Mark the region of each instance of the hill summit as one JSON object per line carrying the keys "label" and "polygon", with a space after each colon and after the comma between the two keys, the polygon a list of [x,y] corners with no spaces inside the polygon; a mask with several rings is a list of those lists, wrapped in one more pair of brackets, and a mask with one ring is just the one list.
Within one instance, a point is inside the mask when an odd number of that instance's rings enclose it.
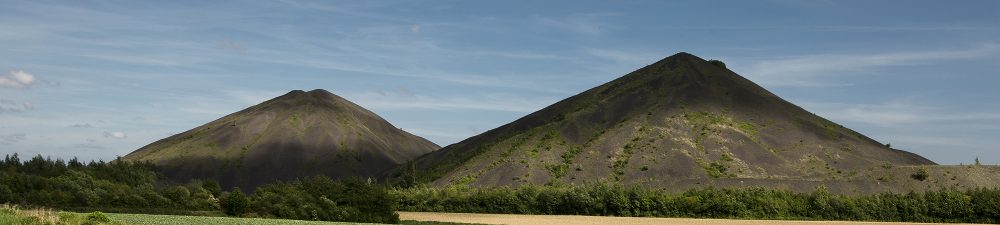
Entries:
{"label": "hill summit", "polygon": [[385,170],[439,148],[436,144],[395,127],[374,113],[325,90],[318,89],[308,92],[297,90],[229,115],[182,133],[154,142],[125,156],[124,160],[139,161],[150,161],[157,165],[168,178],[183,182],[189,179],[215,178],[226,188],[236,186],[251,190],[261,185],[279,180],[287,181],[303,177],[323,174],[335,178],[350,176],[375,177]]}
{"label": "hill summit", "polygon": [[747,79],[727,69],[722,62],[704,60],[683,51],[609,82],[558,102],[510,123],[420,157],[408,168],[396,169],[394,176],[441,185],[505,186],[527,184],[557,184],[605,181],[646,184],[661,186],[700,184],[730,180],[779,180],[820,181],[849,179],[866,170],[884,165],[930,165],[934,163],[918,155],[890,148],[863,135],[820,117],[784,100]]}

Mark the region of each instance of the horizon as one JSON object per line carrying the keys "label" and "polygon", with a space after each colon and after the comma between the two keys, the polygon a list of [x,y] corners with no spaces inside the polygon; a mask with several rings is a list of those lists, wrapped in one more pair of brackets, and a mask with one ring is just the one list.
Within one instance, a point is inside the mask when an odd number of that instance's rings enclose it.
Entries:
{"label": "horizon", "polygon": [[725,62],[728,68],[792,103],[878,141],[946,165],[971,164],[976,157],[985,164],[1000,164],[999,140],[995,138],[1000,128],[1000,90],[992,86],[1000,81],[1000,1],[974,1],[940,4],[930,1],[882,1],[626,2],[545,2],[530,6],[485,2],[302,2],[296,1],[223,3],[159,2],[48,3],[16,0],[0,8],[0,48],[7,49],[0,60],[0,155],[17,153],[25,160],[37,154],[65,159],[110,160],[160,139],[187,130],[293,90],[325,89],[372,111],[399,128],[444,147],[499,126],[681,51]]}

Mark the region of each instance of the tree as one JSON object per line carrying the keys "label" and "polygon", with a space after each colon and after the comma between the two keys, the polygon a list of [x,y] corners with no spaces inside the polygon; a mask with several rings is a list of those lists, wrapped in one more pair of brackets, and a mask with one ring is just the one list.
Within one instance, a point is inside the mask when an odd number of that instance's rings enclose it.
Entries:
{"label": "tree", "polygon": [[916,179],[914,180],[922,181],[926,180],[929,176],[929,174],[927,170],[923,168],[920,168],[917,172],[911,175],[911,178]]}
{"label": "tree", "polygon": [[726,67],[725,63],[719,60],[714,60],[715,59],[707,61],[712,64],[721,68],[725,69]]}
{"label": "tree", "polygon": [[217,180],[213,179],[208,179],[203,181],[202,186],[205,190],[209,191],[212,195],[217,197],[221,195],[222,190],[220,185]]}
{"label": "tree", "polygon": [[241,215],[247,213],[251,203],[248,197],[243,193],[239,187],[235,187],[233,191],[227,197],[222,200],[220,205],[224,213],[231,216],[236,216]]}
{"label": "tree", "polygon": [[5,203],[12,202],[15,200],[13,191],[7,186],[3,184],[0,184],[0,204]]}
{"label": "tree", "polygon": [[977,156],[975,159],[975,162],[974,162],[976,166],[980,166],[981,165],[980,162],[979,158]]}

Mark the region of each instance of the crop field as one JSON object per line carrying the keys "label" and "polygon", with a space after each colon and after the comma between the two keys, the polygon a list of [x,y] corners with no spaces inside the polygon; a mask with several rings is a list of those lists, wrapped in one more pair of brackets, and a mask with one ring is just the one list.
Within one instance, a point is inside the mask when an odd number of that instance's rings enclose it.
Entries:
{"label": "crop field", "polygon": [[498,214],[450,213],[410,212],[399,212],[401,220],[460,222],[465,223],[490,224],[525,225],[547,225],[551,224],[574,225],[689,225],[712,225],[716,224],[723,225],[841,225],[857,224],[868,225],[882,225],[927,224],[931,223],[872,222],[842,221],[800,221],[778,220],[746,220],[722,219],[663,218],[633,217],[576,216],[572,215],[532,215]]}

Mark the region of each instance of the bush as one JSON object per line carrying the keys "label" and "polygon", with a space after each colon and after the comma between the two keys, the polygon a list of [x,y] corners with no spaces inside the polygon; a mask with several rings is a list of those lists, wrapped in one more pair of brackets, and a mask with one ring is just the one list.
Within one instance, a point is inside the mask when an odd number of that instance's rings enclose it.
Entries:
{"label": "bush", "polygon": [[708,62],[718,67],[725,69],[726,67],[725,63],[719,60],[716,60],[712,59],[714,60],[709,60]]}
{"label": "bush", "polygon": [[253,195],[253,206],[251,211],[260,215],[291,219],[378,223],[397,223],[396,203],[385,188],[373,182],[356,178],[351,178],[334,181],[328,177],[319,176],[290,183],[279,183],[266,185],[257,189]]}
{"label": "bush", "polygon": [[14,199],[14,195],[12,191],[7,185],[1,184],[0,185],[0,204],[12,202]]}
{"label": "bush", "polygon": [[235,187],[233,191],[225,198],[221,201],[220,206],[223,212],[227,215],[233,216],[237,216],[242,215],[248,212],[251,204],[249,198],[241,191],[239,187]]}
{"label": "bush", "polygon": [[103,213],[99,211],[95,211],[87,215],[87,220],[90,221],[102,223],[110,223],[111,221],[109,217]]}
{"label": "bush", "polygon": [[929,174],[927,170],[922,168],[918,170],[918,171],[911,175],[911,178],[920,181],[925,181],[929,176]]}
{"label": "bush", "polygon": [[202,187],[214,196],[217,197],[221,195],[222,191],[220,184],[214,179],[207,179],[209,180],[205,180],[202,184]]}

